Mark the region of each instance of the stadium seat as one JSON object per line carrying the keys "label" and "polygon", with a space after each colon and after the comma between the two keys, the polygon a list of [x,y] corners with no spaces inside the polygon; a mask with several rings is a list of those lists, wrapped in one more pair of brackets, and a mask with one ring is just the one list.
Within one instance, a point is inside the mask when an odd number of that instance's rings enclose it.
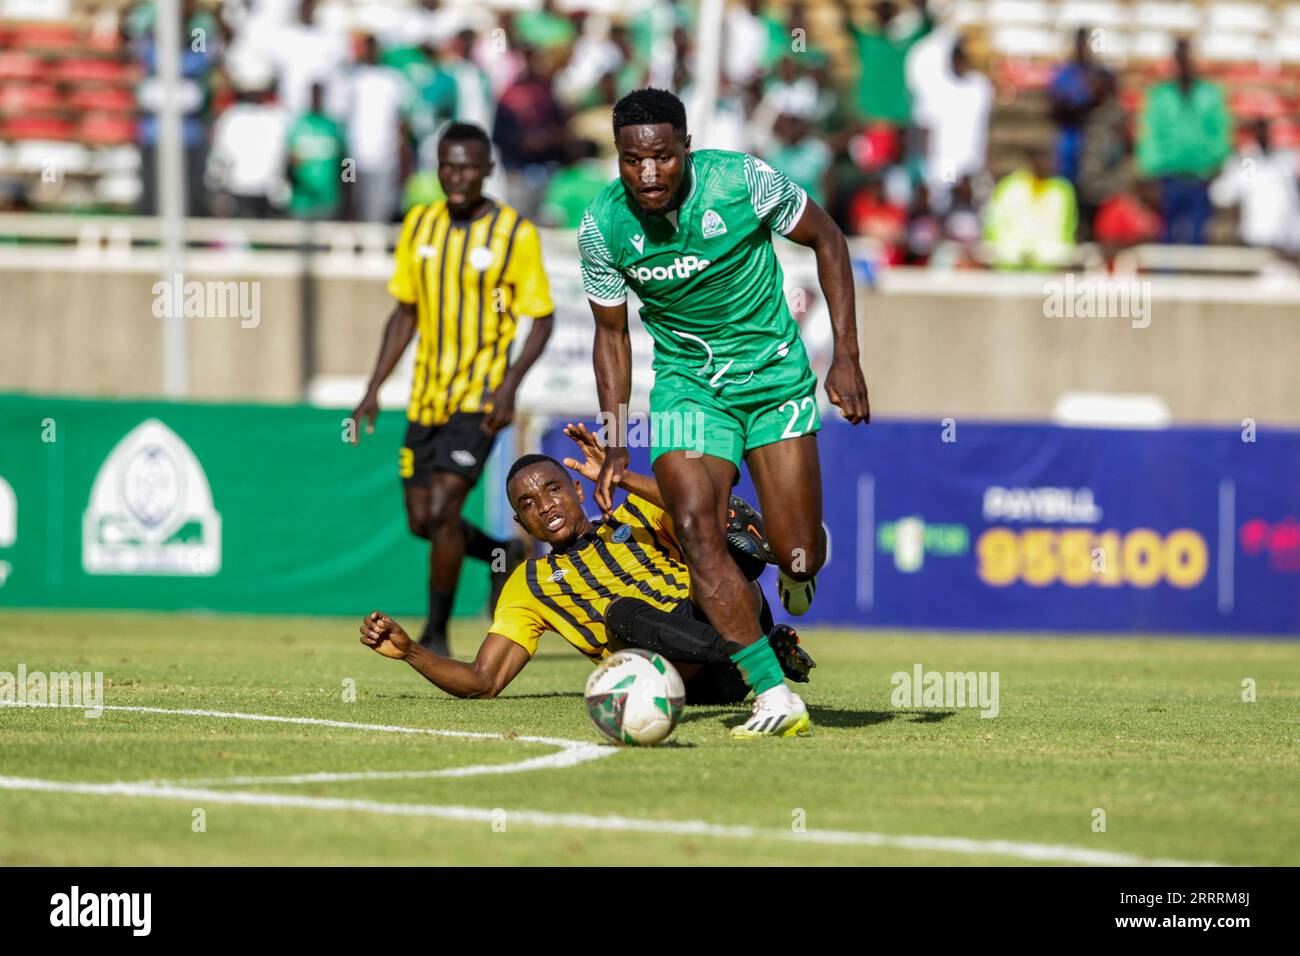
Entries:
{"label": "stadium seat", "polygon": [[987,19],[986,4],[981,0],[955,0],[948,9],[946,22],[959,27],[985,23]]}
{"label": "stadium seat", "polygon": [[1289,112],[1287,103],[1283,97],[1272,91],[1262,90],[1234,89],[1229,96],[1230,111],[1235,118],[1258,118],[1277,119],[1285,116]]}
{"label": "stadium seat", "polygon": [[94,161],[96,170],[103,174],[138,172],[142,163],[142,159],[139,148],[133,144],[101,148],[94,151]]}
{"label": "stadium seat", "polygon": [[1236,62],[1256,58],[1264,49],[1260,38],[1251,34],[1218,32],[1209,32],[1201,41],[1197,53],[1207,61],[1217,61]]}
{"label": "stadium seat", "polygon": [[89,144],[118,145],[133,142],[136,134],[136,121],[132,118],[110,113],[88,113],[77,127],[76,134],[78,139]]}
{"label": "stadium seat", "polygon": [[1129,20],[1129,12],[1126,6],[1116,0],[1064,0],[1061,6],[1058,21],[1062,26],[1075,27],[1079,26],[1113,28],[1125,25]]}
{"label": "stadium seat", "polygon": [[1039,61],[1016,59],[1006,59],[1001,62],[997,74],[998,80],[1011,86],[1018,90],[1044,90],[1050,84],[1054,70],[1054,65]]}
{"label": "stadium seat", "polygon": [[1150,30],[1143,30],[1132,34],[1129,54],[1133,59],[1147,61],[1158,61],[1161,65],[1162,71],[1167,65],[1173,51],[1174,39],[1171,35],[1162,31]]}
{"label": "stadium seat", "polygon": [[1194,31],[1201,25],[1202,12],[1198,6],[1184,2],[1171,2],[1171,0],[1140,0],[1134,6],[1134,25],[1176,31]]}
{"label": "stadium seat", "polygon": [[55,111],[64,106],[64,98],[55,86],[48,84],[24,84],[8,83],[0,86],[0,113],[8,115],[41,113]]}
{"label": "stadium seat", "polygon": [[1229,2],[1215,2],[1208,7],[1208,25],[1211,31],[1224,31],[1263,34],[1267,34],[1274,29],[1274,20],[1272,12],[1267,6],[1259,3]]}
{"label": "stadium seat", "polygon": [[998,27],[992,32],[991,47],[996,54],[1012,57],[1058,58],[1064,49],[1064,39],[1058,31],[1031,27]]}
{"label": "stadium seat", "polygon": [[1046,24],[1052,21],[1055,12],[1054,5],[1042,0],[988,0],[987,17],[990,24],[996,26],[1003,24]]}
{"label": "stadium seat", "polygon": [[133,84],[139,77],[139,70],[133,65],[110,59],[90,58],[72,58],[61,61],[57,68],[57,74],[60,79],[74,83]]}
{"label": "stadium seat", "polygon": [[68,21],[72,14],[71,0],[0,0],[0,17],[15,21]]}
{"label": "stadium seat", "polygon": [[14,48],[36,51],[65,51],[79,49],[82,45],[81,36],[74,25],[62,23],[51,23],[47,24],[22,24],[13,30],[12,41]]}
{"label": "stadium seat", "polygon": [[73,131],[72,121],[60,117],[46,116],[21,116],[8,118],[0,122],[0,138],[11,140],[46,140],[57,141],[71,139]]}
{"label": "stadium seat", "polygon": [[33,54],[25,52],[12,50],[0,50],[0,81],[7,80],[18,80],[33,81],[41,78],[45,71],[45,67],[41,58]]}
{"label": "stadium seat", "polygon": [[19,172],[38,175],[48,168],[52,167],[68,173],[79,174],[90,171],[89,157],[85,148],[75,142],[39,140],[34,140],[17,143],[13,147],[12,168]]}
{"label": "stadium seat", "polygon": [[137,105],[135,96],[129,89],[122,87],[82,87],[74,90],[68,99],[72,107],[80,111],[90,111],[134,113]]}
{"label": "stadium seat", "polygon": [[1294,33],[1278,35],[1273,42],[1272,55],[1278,62],[1291,64],[1300,63],[1300,34]]}

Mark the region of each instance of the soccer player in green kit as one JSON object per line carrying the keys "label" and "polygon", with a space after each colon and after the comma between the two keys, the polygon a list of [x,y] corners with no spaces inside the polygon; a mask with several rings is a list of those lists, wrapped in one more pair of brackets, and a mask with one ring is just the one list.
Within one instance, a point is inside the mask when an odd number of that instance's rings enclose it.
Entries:
{"label": "soccer player in green kit", "polygon": [[[787,177],[748,154],[716,150],[691,151],[682,101],[667,91],[643,88],[624,97],[614,108],[613,123],[620,173],[590,204],[578,232],[583,281],[596,321],[593,363],[604,421],[625,421],[632,376],[626,293],[632,289],[642,302],[640,317],[655,343],[655,381],[650,395],[653,470],[690,570],[693,598],[723,637],[733,660],[756,695],[751,716],[731,732],[736,737],[795,736],[812,729],[805,704],[783,682],[779,664],[763,636],[743,575],[728,553],[725,536],[730,490],[746,460],[766,518],[766,535],[780,569],[778,589],[783,605],[794,615],[807,611],[826,552],[816,434],[820,427],[815,377],[783,294],[783,276],[772,245],[772,231],[813,249],[835,336],[834,359],[826,380],[827,395],[852,425],[869,421],[868,396],[858,354],[852,270],[846,241],[829,216]],[[606,434],[607,449],[594,500],[607,516],[613,510],[612,493],[628,463],[625,434]],[[666,422],[699,424],[691,428],[657,427]]]}

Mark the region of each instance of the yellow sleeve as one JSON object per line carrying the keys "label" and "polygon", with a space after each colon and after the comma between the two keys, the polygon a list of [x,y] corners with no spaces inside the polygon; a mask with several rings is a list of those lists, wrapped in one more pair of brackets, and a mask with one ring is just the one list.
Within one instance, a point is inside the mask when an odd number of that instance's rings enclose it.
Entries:
{"label": "yellow sleeve", "polygon": [[413,207],[407,214],[395,252],[394,270],[387,287],[390,294],[401,302],[413,305],[417,300],[417,289],[414,281],[416,257],[414,243],[416,228],[427,206],[421,204]]}
{"label": "yellow sleeve", "polygon": [[553,314],[554,308],[547,277],[542,262],[540,238],[535,226],[528,220],[520,219],[509,266],[502,280],[513,288],[512,306],[517,314],[536,318]]}
{"label": "yellow sleeve", "polygon": [[[632,505],[645,519],[645,523],[657,536],[675,543],[675,535],[672,531],[670,517],[665,510],[636,495],[629,495],[622,510]],[[622,516],[623,520],[636,519],[629,511]]]}
{"label": "yellow sleeve", "polygon": [[526,572],[529,562],[525,562],[514,571],[502,590],[489,632],[499,634],[523,647],[531,658],[536,652],[541,634],[549,628],[538,609],[537,602],[527,585]]}

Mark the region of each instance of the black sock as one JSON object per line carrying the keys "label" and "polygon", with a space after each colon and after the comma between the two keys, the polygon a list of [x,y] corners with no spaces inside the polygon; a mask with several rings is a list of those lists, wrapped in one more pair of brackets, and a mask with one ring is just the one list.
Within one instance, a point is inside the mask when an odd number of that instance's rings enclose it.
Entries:
{"label": "black sock", "polygon": [[607,631],[624,645],[659,653],[669,660],[681,663],[727,663],[730,658],[721,635],[710,624],[691,613],[667,612],[637,598],[623,597],[611,602],[604,615]]}
{"label": "black sock", "polygon": [[496,559],[498,554],[503,554],[507,546],[507,542],[493,538],[467,521],[462,520],[461,527],[465,540],[465,555],[490,564]]}
{"label": "black sock", "polygon": [[431,637],[435,635],[445,640],[447,633],[448,623],[454,602],[455,589],[444,590],[429,586],[429,613],[421,640]]}

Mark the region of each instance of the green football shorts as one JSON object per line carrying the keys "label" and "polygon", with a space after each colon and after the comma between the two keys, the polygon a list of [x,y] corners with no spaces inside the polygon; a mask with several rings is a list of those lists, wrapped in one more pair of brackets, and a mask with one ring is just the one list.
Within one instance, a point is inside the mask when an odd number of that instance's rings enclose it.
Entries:
{"label": "green football shorts", "polygon": [[652,462],[666,451],[682,450],[729,460],[738,467],[749,450],[818,431],[821,425],[816,394],[817,378],[805,360],[784,362],[759,371],[742,383],[731,381],[716,389],[710,386],[708,378],[693,369],[681,369],[676,366],[657,368],[655,383],[650,393]]}

